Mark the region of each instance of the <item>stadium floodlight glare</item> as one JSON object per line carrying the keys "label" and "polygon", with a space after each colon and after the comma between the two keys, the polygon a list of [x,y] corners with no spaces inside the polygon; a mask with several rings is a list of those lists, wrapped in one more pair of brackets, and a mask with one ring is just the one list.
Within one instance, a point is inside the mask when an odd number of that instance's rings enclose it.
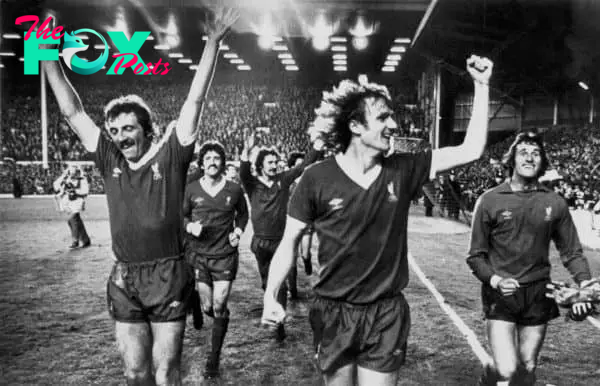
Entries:
{"label": "stadium floodlight glare", "polygon": [[347,38],[346,37],[332,36],[329,40],[333,43],[343,43],[347,42]]}
{"label": "stadium floodlight glare", "polygon": [[361,51],[367,48],[368,46],[369,41],[367,37],[364,37],[360,36],[358,37],[353,37],[352,42],[353,46],[356,50]]}
{"label": "stadium floodlight glare", "polygon": [[274,51],[288,51],[288,49],[286,45],[281,44],[277,44],[272,47],[273,52]]}
{"label": "stadium floodlight glare", "polygon": [[339,53],[337,54],[333,54],[332,57],[333,60],[346,60],[347,58],[347,54],[343,53]]}
{"label": "stadium floodlight glare", "polygon": [[266,35],[260,35],[258,38],[258,44],[260,48],[266,51],[267,50],[271,49],[275,42],[272,36]]}
{"label": "stadium floodlight glare", "polygon": [[86,35],[75,35],[82,40],[87,40],[90,38]]}
{"label": "stadium floodlight glare", "polygon": [[285,66],[285,70],[288,71],[299,71],[299,67],[295,65],[287,65],[289,66]]}
{"label": "stadium floodlight glare", "polygon": [[588,89],[589,91],[589,86],[585,83],[581,81],[578,84],[581,88],[587,91]]}
{"label": "stadium floodlight glare", "polygon": [[295,65],[296,63],[294,59],[282,59],[281,62],[282,64],[287,65]]}
{"label": "stadium floodlight glare", "polygon": [[5,67],[4,64],[0,63],[0,68],[4,68]]}
{"label": "stadium floodlight glare", "polygon": [[151,41],[155,40],[154,36],[150,35],[146,38],[147,41]]}
{"label": "stadium floodlight glare", "polygon": [[94,44],[94,49],[103,50],[107,47],[103,44],[96,44],[95,46]]}
{"label": "stadium floodlight glare", "polygon": [[333,64],[335,65],[339,65],[343,66],[347,65],[347,61],[345,60],[333,60]]}
{"label": "stadium floodlight glare", "polygon": [[250,71],[251,69],[252,68],[248,65],[244,64],[240,65],[238,65],[237,68],[239,71]]}
{"label": "stadium floodlight glare", "polygon": [[334,66],[334,71],[343,72],[347,71],[347,66]]}
{"label": "stadium floodlight glare", "polygon": [[397,66],[399,63],[399,61],[391,60],[386,60],[384,64],[384,66]]}
{"label": "stadium floodlight glare", "polygon": [[[24,62],[24,58],[23,57],[19,57],[19,59],[18,60],[22,62]],[[80,58],[83,60],[86,60],[82,58]]]}
{"label": "stadium floodlight glare", "polygon": [[396,38],[394,41],[394,43],[403,44],[409,44],[411,43],[411,39],[409,38]]}
{"label": "stadium floodlight glare", "polygon": [[276,56],[280,59],[293,59],[292,55],[289,53],[280,53]]}
{"label": "stadium floodlight glare", "polygon": [[2,35],[2,38],[7,39],[20,39],[21,37],[20,35],[13,33],[6,33]]}
{"label": "stadium floodlight glare", "polygon": [[233,64],[244,64],[244,60],[242,59],[236,58],[238,59],[230,59],[230,63]]}
{"label": "stadium floodlight glare", "polygon": [[170,58],[182,58],[185,56],[181,53],[169,53],[168,56]]}
{"label": "stadium floodlight glare", "polygon": [[223,57],[227,59],[233,59],[238,58],[238,55],[236,53],[232,52],[227,52],[223,54]]}
{"label": "stadium floodlight glare", "polygon": [[189,68],[191,70],[196,70],[198,67],[198,65],[190,65]]}
{"label": "stadium floodlight glare", "polygon": [[403,46],[392,46],[390,50],[390,52],[398,53],[402,53],[406,52],[406,48]]}
{"label": "stadium floodlight glare", "polygon": [[387,60],[391,60],[400,61],[402,59],[402,55],[398,54],[390,54],[387,56]]}
{"label": "stadium floodlight glare", "polygon": [[315,35],[317,36],[313,36],[312,41],[313,47],[318,51],[322,51],[326,50],[329,46],[330,42],[327,36],[321,35]]}
{"label": "stadium floodlight glare", "polygon": [[186,58],[181,58],[183,59],[179,59],[178,62],[182,64],[188,64],[193,63],[192,59]]}
{"label": "stadium floodlight glare", "polygon": [[208,36],[204,35],[203,37],[202,35],[202,40],[205,41],[209,40],[208,39]]}
{"label": "stadium floodlight glare", "polygon": [[159,50],[163,50],[161,51],[168,50],[170,49],[169,45],[163,44],[158,44],[160,45],[156,45],[155,44],[154,49]]}
{"label": "stadium floodlight glare", "polygon": [[230,47],[226,44],[221,43],[219,49],[223,51],[229,51],[230,49]]}
{"label": "stadium floodlight glare", "polygon": [[345,52],[347,51],[347,47],[343,45],[335,45],[331,46],[331,51],[338,52]]}
{"label": "stadium floodlight glare", "polygon": [[382,69],[383,72],[393,72],[395,71],[395,67],[393,66],[384,66]]}
{"label": "stadium floodlight glare", "polygon": [[15,56],[17,55],[13,52],[0,52],[0,56]]}

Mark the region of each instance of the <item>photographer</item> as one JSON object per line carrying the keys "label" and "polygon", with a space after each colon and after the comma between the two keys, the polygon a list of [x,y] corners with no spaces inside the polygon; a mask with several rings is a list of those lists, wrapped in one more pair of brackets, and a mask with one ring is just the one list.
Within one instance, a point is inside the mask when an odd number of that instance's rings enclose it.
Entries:
{"label": "photographer", "polygon": [[89,192],[89,184],[87,179],[83,174],[81,169],[77,166],[66,166],[62,175],[53,183],[59,210],[69,214],[68,223],[71,232],[72,240],[71,249],[77,248],[80,241],[82,248],[90,247],[91,242],[79,213],[85,209],[85,198]]}

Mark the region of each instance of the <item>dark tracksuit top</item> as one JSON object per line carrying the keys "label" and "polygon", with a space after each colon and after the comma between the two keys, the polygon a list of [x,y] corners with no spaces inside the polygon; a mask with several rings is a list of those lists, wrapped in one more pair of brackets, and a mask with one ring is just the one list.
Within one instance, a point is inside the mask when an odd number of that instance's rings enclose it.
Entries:
{"label": "dark tracksuit top", "polygon": [[478,200],[473,218],[471,238],[467,261],[475,276],[487,285],[494,274],[504,278],[515,278],[521,285],[550,278],[551,264],[549,260],[549,246],[552,239],[558,249],[562,263],[578,283],[591,278],[588,262],[584,256],[577,232],[565,200],[555,193],[542,186],[533,191],[515,192],[511,189],[509,183],[505,182],[484,193]]}
{"label": "dark tracksuit top", "polygon": [[290,187],[295,180],[301,175],[306,167],[316,161],[322,153],[313,149],[311,149],[307,154],[303,163],[287,171],[277,174],[274,179],[274,183],[269,187],[252,175],[250,162],[246,161],[242,161],[240,165],[240,180],[249,198],[251,209],[251,218],[253,226],[254,235],[258,238],[268,240],[274,240],[279,241],[283,236],[286,220],[288,203],[290,195]]}

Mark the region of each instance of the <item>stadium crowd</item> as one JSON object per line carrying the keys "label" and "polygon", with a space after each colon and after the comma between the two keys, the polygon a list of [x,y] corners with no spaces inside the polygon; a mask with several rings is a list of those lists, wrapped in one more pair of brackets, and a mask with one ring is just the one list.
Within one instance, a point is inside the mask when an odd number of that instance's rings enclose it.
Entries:
{"label": "stadium crowd", "polygon": [[[243,128],[257,128],[261,133],[261,142],[275,147],[285,159],[292,151],[306,151],[308,147],[306,130],[321,94],[321,88],[285,84],[274,87],[246,82],[214,84],[210,91],[202,123],[205,127],[198,143],[214,138],[224,144],[227,154],[233,155],[233,161],[238,161],[242,146]],[[46,194],[52,192],[51,183],[62,172],[65,161],[91,161],[80,142],[61,117],[55,101],[48,97],[48,156],[51,166],[47,170],[42,168],[42,144],[39,89],[37,85],[26,84],[8,101],[2,117],[2,154],[5,160],[24,161],[38,161],[26,164],[20,163],[14,168],[13,162],[4,162],[0,174],[0,188],[2,193],[12,193],[14,170],[22,186],[23,194]],[[548,182],[568,201],[571,208],[592,209],[600,197],[600,178],[594,167],[600,163],[600,154],[597,150],[600,143],[600,128],[589,125],[578,127],[554,128],[543,131],[556,180]],[[463,208],[471,211],[479,194],[503,181],[501,158],[514,136],[488,146],[483,156],[478,161],[449,172],[460,188],[458,195],[463,202]],[[183,102],[182,85],[169,83],[160,88],[162,94],[154,94],[147,83],[154,80],[142,78],[135,82],[129,82],[127,92],[140,95],[153,107],[158,127],[162,132]],[[107,87],[98,87],[97,83],[76,81],[89,114],[97,122],[103,122],[103,112],[100,107],[115,94],[122,93],[117,82]],[[418,129],[419,109],[407,108],[399,103],[397,120],[400,124],[400,136],[427,140],[428,133]],[[90,164],[83,167],[90,180],[90,193],[103,193],[104,188],[97,170]],[[437,181],[433,183],[441,198],[443,188]],[[409,152],[418,141],[408,141]]]}

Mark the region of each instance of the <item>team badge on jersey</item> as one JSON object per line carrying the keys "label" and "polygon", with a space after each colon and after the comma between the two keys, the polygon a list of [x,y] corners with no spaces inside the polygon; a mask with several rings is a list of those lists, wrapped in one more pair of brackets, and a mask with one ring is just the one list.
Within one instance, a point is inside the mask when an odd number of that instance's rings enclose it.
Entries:
{"label": "team badge on jersey", "polygon": [[204,200],[204,198],[202,197],[197,197],[193,199],[194,203],[198,206],[202,205]]}
{"label": "team badge on jersey", "polygon": [[112,177],[115,178],[119,178],[122,173],[122,171],[117,167],[116,166],[113,170]]}
{"label": "team badge on jersey", "polygon": [[398,201],[398,197],[395,195],[393,182],[390,182],[387,187],[389,195],[388,196],[388,201],[391,202],[396,202]]}
{"label": "team badge on jersey", "polygon": [[546,213],[546,214],[544,218],[544,221],[551,221],[552,217],[551,218],[552,211],[552,207],[548,207],[545,209]]}
{"label": "team badge on jersey", "polygon": [[159,166],[157,162],[153,164],[151,168],[152,168],[153,176],[153,180],[157,181],[162,179],[162,176],[159,170]]}
{"label": "team badge on jersey", "polygon": [[342,203],[343,203],[343,199],[337,198],[335,198],[331,200],[330,199],[329,204],[330,208],[332,211],[339,210],[343,208]]}
{"label": "team badge on jersey", "polygon": [[504,220],[511,220],[512,218],[512,212],[508,210],[505,210],[505,211],[501,213],[503,221]]}
{"label": "team badge on jersey", "polygon": [[226,206],[229,206],[231,202],[231,196],[227,196],[226,201]]}

